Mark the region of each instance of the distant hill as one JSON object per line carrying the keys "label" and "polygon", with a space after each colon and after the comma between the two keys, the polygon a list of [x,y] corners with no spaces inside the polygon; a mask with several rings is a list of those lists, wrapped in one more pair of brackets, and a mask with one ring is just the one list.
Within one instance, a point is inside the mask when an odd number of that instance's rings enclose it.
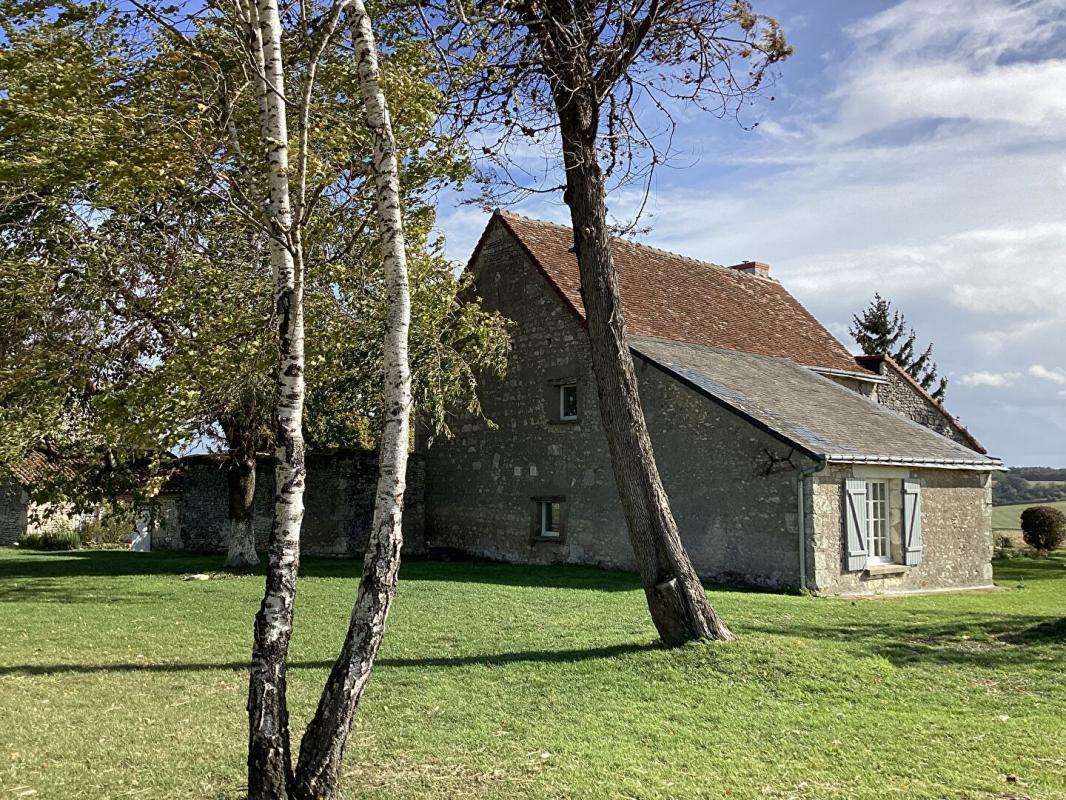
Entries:
{"label": "distant hill", "polygon": [[994,507],[992,511],[992,528],[996,530],[1019,530],[1021,526],[1020,517],[1024,510],[1035,505],[1051,505],[1066,514],[1066,501],[1047,503],[1027,503],[999,506]]}
{"label": "distant hill", "polygon": [[993,505],[998,506],[1017,504],[1028,504],[1066,501],[1066,468],[1038,467],[1014,467],[1009,472],[993,475]]}

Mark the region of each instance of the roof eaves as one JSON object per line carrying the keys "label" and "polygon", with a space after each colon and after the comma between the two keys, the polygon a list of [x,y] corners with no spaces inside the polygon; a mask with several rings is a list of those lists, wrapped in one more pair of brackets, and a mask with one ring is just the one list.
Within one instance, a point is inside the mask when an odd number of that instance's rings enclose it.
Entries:
{"label": "roof eaves", "polygon": [[826,460],[831,463],[876,464],[890,466],[902,466],[964,470],[990,471],[1003,469],[1002,461],[998,458],[990,457],[983,459],[952,459],[903,457],[887,455],[861,455],[841,453],[842,454],[826,454]]}

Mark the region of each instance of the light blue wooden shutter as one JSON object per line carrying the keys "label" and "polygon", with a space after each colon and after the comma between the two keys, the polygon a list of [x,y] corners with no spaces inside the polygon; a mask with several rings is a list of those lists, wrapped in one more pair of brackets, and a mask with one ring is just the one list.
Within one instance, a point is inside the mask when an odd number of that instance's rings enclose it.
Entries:
{"label": "light blue wooden shutter", "polygon": [[845,521],[848,570],[858,571],[866,568],[868,558],[867,517],[867,488],[865,480],[847,479],[845,483]]}
{"label": "light blue wooden shutter", "polygon": [[918,481],[903,480],[903,522],[904,564],[909,565],[916,565],[920,563],[922,552],[921,499],[921,487]]}

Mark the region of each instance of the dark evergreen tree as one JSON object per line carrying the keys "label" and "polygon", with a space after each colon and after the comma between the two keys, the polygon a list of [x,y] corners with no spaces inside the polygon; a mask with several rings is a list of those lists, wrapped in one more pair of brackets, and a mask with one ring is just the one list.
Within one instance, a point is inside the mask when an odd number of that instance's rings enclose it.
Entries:
{"label": "dark evergreen tree", "polygon": [[913,328],[908,328],[905,316],[897,310],[893,309],[890,301],[875,293],[874,298],[862,313],[854,315],[849,332],[866,355],[887,354],[938,401],[943,401],[947,386],[947,379],[939,376],[937,364],[932,360],[933,345],[929,344],[919,355],[915,355],[916,334]]}

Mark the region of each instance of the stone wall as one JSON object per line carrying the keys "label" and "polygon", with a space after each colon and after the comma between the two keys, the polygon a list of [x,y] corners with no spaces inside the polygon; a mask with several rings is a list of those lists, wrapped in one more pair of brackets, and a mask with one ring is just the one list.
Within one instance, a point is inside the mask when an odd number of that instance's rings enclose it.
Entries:
{"label": "stone wall", "polygon": [[[814,476],[808,504],[809,521],[813,526],[813,573],[809,584],[816,592],[827,594],[869,594],[937,589],[987,587],[992,584],[991,481],[990,473],[958,470],[833,465]],[[890,574],[877,574],[878,570],[848,571],[845,558],[844,507],[844,480],[849,477],[884,480],[888,483],[893,550],[901,547],[902,534],[900,484],[904,478],[917,479],[922,487],[922,533],[923,549],[920,563],[910,567],[893,567]]]}
{"label": "stone wall", "polygon": [[957,427],[952,424],[944,411],[915,389],[913,385],[888,364],[883,364],[880,374],[889,382],[877,386],[876,398],[879,403],[928,428],[972,450],[973,446],[968,438],[960,433]]}
{"label": "stone wall", "polygon": [[0,545],[14,544],[20,540],[26,529],[29,504],[27,494],[17,482],[11,481],[1,481],[0,486]]}
{"label": "stone wall", "polygon": [[[352,452],[337,454],[309,454],[301,551],[308,555],[353,556],[363,553],[371,522],[377,477],[377,460],[374,454]],[[186,460],[181,473],[172,480],[156,505],[151,526],[151,549],[180,549],[202,552],[223,552],[228,543],[226,464],[215,456],[194,456]],[[405,553],[419,553],[422,549],[424,464],[416,454],[409,460],[404,519]],[[253,524],[259,550],[265,550],[273,518],[274,470],[272,461],[261,461],[257,466]]]}
{"label": "stone wall", "polygon": [[[584,328],[509,236],[498,228],[482,246],[477,272],[477,289],[486,306],[514,320],[510,368],[505,379],[486,379],[479,392],[486,415],[495,426],[471,418],[456,421],[454,439],[437,441],[427,450],[426,535],[429,548],[453,548],[479,556],[524,563],[577,563],[632,569],[633,559],[602,429]],[[796,473],[784,470],[766,474],[775,458],[786,458],[791,449],[653,367],[638,360],[640,390],[659,466],[682,536],[700,574],[706,578],[772,587],[796,586],[798,581]],[[565,498],[563,536],[557,542],[538,537],[535,498]],[[554,383],[573,380],[578,388],[578,419],[573,422],[556,422]],[[796,465],[811,466],[810,461],[794,455]]]}

